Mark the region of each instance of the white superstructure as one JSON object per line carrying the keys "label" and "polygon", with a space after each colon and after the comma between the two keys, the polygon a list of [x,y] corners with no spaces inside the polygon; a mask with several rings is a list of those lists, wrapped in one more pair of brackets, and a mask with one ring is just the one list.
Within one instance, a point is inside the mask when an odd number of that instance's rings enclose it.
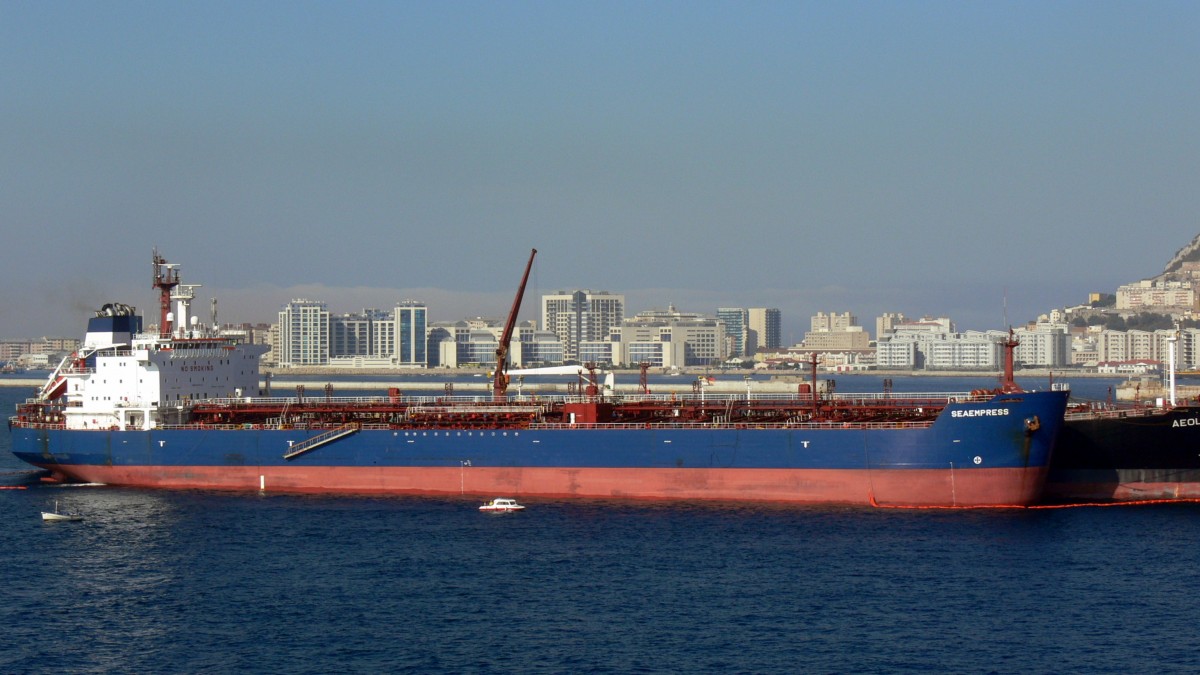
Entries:
{"label": "white superstructure", "polygon": [[196,401],[257,396],[259,389],[259,360],[267,346],[239,343],[218,333],[217,326],[202,324],[191,312],[194,285],[183,286],[176,283],[162,289],[173,305],[173,312],[163,312],[163,329],[153,333],[142,332],[142,319],[133,307],[119,304],[104,305],[90,321],[82,348],[59,364],[39,396],[45,401],[65,396],[64,419],[67,429],[151,429],[164,425],[185,423],[187,408]]}

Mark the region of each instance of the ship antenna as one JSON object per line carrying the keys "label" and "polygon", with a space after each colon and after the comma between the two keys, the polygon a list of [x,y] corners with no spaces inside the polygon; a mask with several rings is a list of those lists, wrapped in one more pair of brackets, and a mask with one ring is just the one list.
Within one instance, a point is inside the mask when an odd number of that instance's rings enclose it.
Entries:
{"label": "ship antenna", "polygon": [[1003,298],[1002,302],[1003,314],[1003,324],[1011,330],[1011,325],[1009,322],[1007,311],[1007,287],[1003,287]]}

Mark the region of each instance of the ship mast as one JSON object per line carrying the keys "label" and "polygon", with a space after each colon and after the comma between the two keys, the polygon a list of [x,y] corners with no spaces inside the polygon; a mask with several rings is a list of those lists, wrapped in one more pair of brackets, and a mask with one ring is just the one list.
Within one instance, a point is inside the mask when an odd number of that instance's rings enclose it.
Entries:
{"label": "ship mast", "polygon": [[1019,393],[1023,391],[1021,387],[1015,382],[1014,369],[1014,352],[1019,343],[1010,327],[1008,336],[1003,344],[1005,357],[1004,366],[1004,373],[1001,382],[1001,391],[1005,393]]}
{"label": "ship mast", "polygon": [[153,251],[153,280],[152,287],[160,290],[160,314],[159,333],[160,337],[166,338],[170,336],[172,331],[168,318],[171,311],[172,292],[175,287],[179,285],[179,273],[176,265],[169,264],[158,252],[156,247]]}
{"label": "ship mast", "polygon": [[515,297],[496,351],[496,365],[493,384],[493,401],[505,401],[508,382],[508,365],[507,360],[510,343],[533,261],[537,251],[533,248]]}

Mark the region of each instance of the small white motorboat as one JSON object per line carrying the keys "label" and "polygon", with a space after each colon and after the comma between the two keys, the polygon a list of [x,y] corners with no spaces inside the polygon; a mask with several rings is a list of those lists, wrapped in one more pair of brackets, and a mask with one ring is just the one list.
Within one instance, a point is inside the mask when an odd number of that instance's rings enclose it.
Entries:
{"label": "small white motorboat", "polygon": [[479,511],[498,513],[506,513],[524,510],[525,506],[518,504],[515,499],[507,498],[496,498],[479,507]]}
{"label": "small white motorboat", "polygon": [[58,500],[55,500],[55,508],[53,512],[42,511],[41,513],[43,521],[79,521],[83,519],[83,516],[75,513],[61,513],[59,510]]}

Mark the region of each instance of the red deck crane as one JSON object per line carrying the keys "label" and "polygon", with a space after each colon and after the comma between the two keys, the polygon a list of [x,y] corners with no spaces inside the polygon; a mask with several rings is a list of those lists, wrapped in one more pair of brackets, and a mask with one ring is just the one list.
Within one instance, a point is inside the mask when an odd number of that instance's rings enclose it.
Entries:
{"label": "red deck crane", "polygon": [[493,383],[493,400],[498,402],[506,399],[506,393],[509,379],[507,374],[508,366],[507,359],[509,348],[518,314],[522,301],[528,278],[537,249],[532,250],[515,297],[496,351],[496,366]]}

